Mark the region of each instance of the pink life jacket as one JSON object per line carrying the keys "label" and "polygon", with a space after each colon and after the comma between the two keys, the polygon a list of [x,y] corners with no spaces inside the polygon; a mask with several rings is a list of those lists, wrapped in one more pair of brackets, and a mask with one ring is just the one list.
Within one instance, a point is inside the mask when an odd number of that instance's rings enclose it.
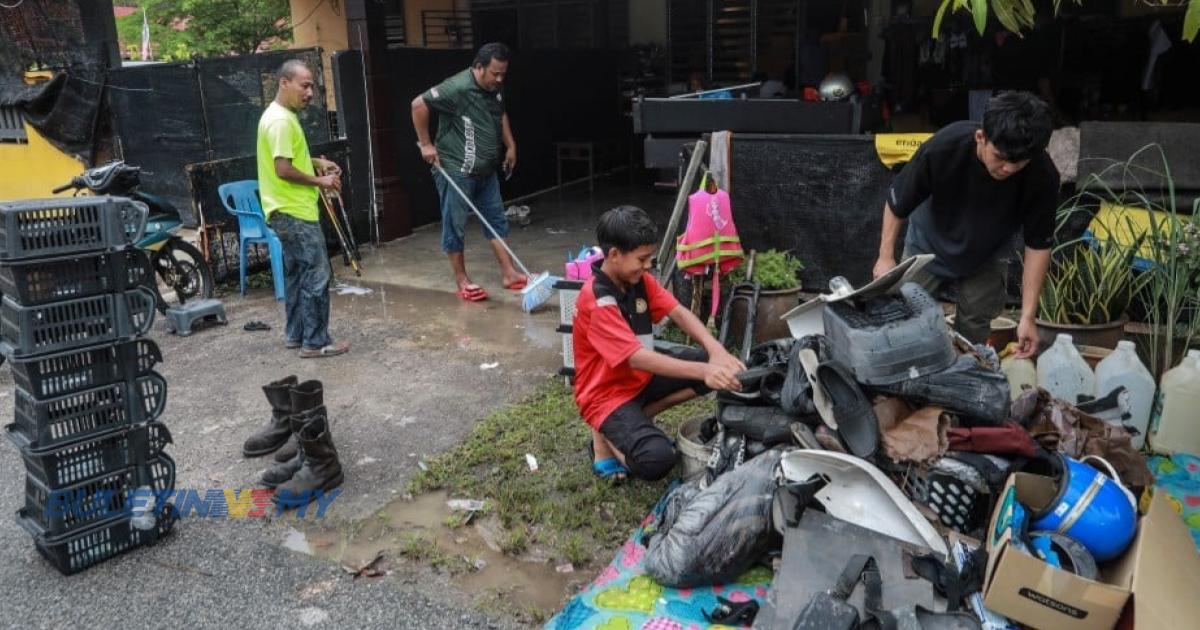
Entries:
{"label": "pink life jacket", "polygon": [[719,298],[719,277],[737,267],[742,261],[744,255],[732,216],[728,192],[719,189],[714,193],[707,192],[706,185],[708,175],[706,174],[699,190],[689,196],[689,206],[688,221],[684,232],[677,240],[677,267],[686,274],[697,275],[705,273],[709,265],[714,266],[713,283],[713,293],[711,302],[712,316],[717,313]]}

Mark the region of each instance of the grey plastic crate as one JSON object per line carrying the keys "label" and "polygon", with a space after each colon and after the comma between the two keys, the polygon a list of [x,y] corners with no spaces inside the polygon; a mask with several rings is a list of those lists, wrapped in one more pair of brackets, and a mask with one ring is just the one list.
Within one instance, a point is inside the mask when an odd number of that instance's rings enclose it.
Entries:
{"label": "grey plastic crate", "polygon": [[16,386],[34,399],[41,400],[119,382],[130,381],[149,373],[152,368],[162,360],[161,352],[155,342],[149,339],[137,339],[132,341],[112,343],[100,346],[29,358],[14,358],[9,364]]}
{"label": "grey plastic crate", "polygon": [[21,390],[16,391],[13,425],[8,429],[10,434],[19,432],[21,443],[29,449],[47,449],[61,447],[82,439],[110,434],[156,419],[161,415],[167,401],[167,382],[154,371],[131,382],[121,382],[44,400],[36,400]]}
{"label": "grey plastic crate", "polygon": [[872,297],[859,304],[847,300],[830,303],[823,310],[823,321],[832,359],[850,369],[857,381],[865,385],[886,385],[941,371],[953,364],[956,358],[946,322],[939,303],[917,284],[907,283],[900,287],[899,293]]}
{"label": "grey plastic crate", "polygon": [[149,332],[155,315],[156,295],[143,286],[135,290],[122,293],[108,294],[35,306],[21,306],[6,295],[0,303],[0,352],[9,358],[31,357],[133,338]]}
{"label": "grey plastic crate", "polygon": [[172,440],[170,433],[162,422],[152,421],[109,435],[82,439],[55,448],[43,449],[30,449],[23,434],[10,428],[7,436],[20,450],[28,476],[37,480],[41,486],[54,490],[73,484],[117,471],[158,456]]}
{"label": "grey plastic crate", "polygon": [[138,241],[144,232],[148,209],[145,204],[121,197],[95,196],[14,201],[0,203],[0,261],[11,261],[117,249]]}
{"label": "grey plastic crate", "polygon": [[167,504],[158,516],[155,527],[147,530],[133,528],[130,517],[115,517],[96,523],[86,529],[60,536],[47,536],[44,529],[31,519],[27,510],[23,508],[17,511],[17,523],[34,537],[35,547],[42,556],[64,575],[71,575],[141,546],[153,545],[170,533],[179,515],[173,504]]}
{"label": "grey plastic crate", "polygon": [[142,286],[152,289],[157,285],[147,252],[133,247],[116,251],[87,254],[76,254],[0,264],[0,292],[22,306],[31,306],[116,292],[122,292]]}
{"label": "grey plastic crate", "polygon": [[140,487],[148,486],[158,493],[174,490],[176,478],[176,464],[166,453],[159,453],[157,457],[144,459],[142,463],[57,489],[47,487],[31,476],[26,476],[26,497],[24,514],[39,525],[45,536],[60,536],[78,531],[115,516],[128,516],[130,495]]}

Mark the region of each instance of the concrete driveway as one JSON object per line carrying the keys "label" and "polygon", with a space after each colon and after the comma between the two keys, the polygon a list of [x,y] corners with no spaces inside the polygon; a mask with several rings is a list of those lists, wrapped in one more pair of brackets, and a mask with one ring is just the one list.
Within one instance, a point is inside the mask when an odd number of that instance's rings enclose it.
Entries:
{"label": "concrete driveway", "polygon": [[[364,253],[365,276],[358,280],[335,257],[334,268],[341,281],[370,291],[334,297],[332,333],[353,343],[352,352],[342,357],[302,360],[282,347],[282,313],[266,289],[224,297],[230,325],[206,329],[186,338],[167,335],[157,322],[152,335],[165,356],[158,370],[169,382],[169,400],[162,418],[175,439],[168,452],[177,464],[177,489],[251,488],[270,458],[244,460],[239,445],[270,415],[260,385],[290,374],[323,380],[334,440],[346,471],[346,484],[324,518],[359,521],[399,496],[421,459],[451,448],[488,412],[524,396],[555,371],[560,363],[556,307],[528,315],[519,309],[519,296],[504,291],[475,224],[468,236],[468,266],[493,295],[487,303],[465,303],[454,296],[436,225]],[[305,526],[292,516],[245,519],[184,518],[158,546],[139,549],[70,577],[63,577],[38,555],[30,538],[9,515],[0,519],[0,625],[19,628],[98,627],[147,628],[310,627],[463,628],[514,625],[501,614],[475,609],[468,594],[457,592],[439,575],[404,563],[386,578],[353,580],[340,568],[282,547],[289,530]],[[556,197],[533,203],[533,224],[513,232],[514,245],[533,269],[560,272],[565,253],[590,243],[596,215],[641,193],[618,189],[559,204]],[[10,444],[0,448],[0,514],[11,515],[25,503],[21,455]],[[13,400],[11,372],[0,368],[0,401]],[[245,332],[242,324],[259,319],[275,327],[270,332]],[[11,402],[0,403],[0,422],[12,422]],[[649,197],[661,213],[671,205],[670,196]]]}

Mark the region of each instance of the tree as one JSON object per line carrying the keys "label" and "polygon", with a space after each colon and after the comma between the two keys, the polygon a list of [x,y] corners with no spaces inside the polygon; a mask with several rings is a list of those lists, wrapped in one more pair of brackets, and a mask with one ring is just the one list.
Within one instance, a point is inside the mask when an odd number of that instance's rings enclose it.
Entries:
{"label": "tree", "polygon": [[172,29],[182,28],[186,36],[187,48],[196,54],[207,56],[254,53],[263,45],[274,40],[291,39],[290,9],[288,0],[144,0],[141,4],[156,24]]}
{"label": "tree", "polygon": [[[986,27],[989,10],[1006,30],[1018,33],[1033,26],[1036,13],[1032,0],[942,0],[933,23],[933,34],[935,38],[939,35],[942,19],[949,12],[965,10],[971,14],[977,30],[982,36]],[[1200,0],[1187,0],[1187,8],[1184,19],[1182,38],[1188,42],[1193,42],[1200,31]],[[1149,3],[1165,5],[1172,4],[1181,4],[1180,0],[1140,0]],[[1056,14],[1064,0],[1054,0],[1054,10]],[[1080,5],[1085,0],[1070,0]]]}

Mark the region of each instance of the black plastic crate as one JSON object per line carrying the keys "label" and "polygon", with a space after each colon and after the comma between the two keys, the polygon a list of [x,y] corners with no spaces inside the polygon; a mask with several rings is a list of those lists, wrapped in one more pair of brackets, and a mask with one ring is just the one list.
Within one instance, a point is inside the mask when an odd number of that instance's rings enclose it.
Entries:
{"label": "black plastic crate", "polygon": [[140,286],[155,288],[154,274],[147,252],[136,248],[126,248],[118,251],[63,256],[16,262],[0,265],[0,292],[22,306],[31,306],[130,290]]}
{"label": "black plastic crate", "polygon": [[31,476],[26,476],[26,490],[25,515],[40,526],[45,536],[59,536],[75,532],[114,517],[130,517],[130,497],[139,487],[148,486],[157,494],[175,490],[175,463],[167,454],[161,453],[155,458],[117,471],[60,488],[49,488]]}
{"label": "black plastic crate", "polygon": [[50,449],[31,449],[23,434],[10,428],[7,432],[9,438],[19,449],[24,460],[27,475],[35,479],[43,486],[53,490],[129,467],[139,462],[156,458],[172,440],[169,430],[157,420],[113,434],[80,440]]}
{"label": "black plastic crate", "polygon": [[134,528],[129,517],[112,518],[75,533],[56,537],[46,536],[43,529],[29,517],[25,509],[17,510],[17,522],[34,537],[35,547],[42,556],[64,575],[71,575],[138,547],[153,545],[169,534],[179,514],[172,504],[167,504],[160,513],[154,528],[146,530]]}
{"label": "black plastic crate", "polygon": [[59,352],[127,339],[147,333],[151,328],[155,314],[156,295],[144,287],[122,293],[108,294],[35,306],[23,306],[6,296],[0,302],[0,335],[3,339],[3,346],[0,350],[9,359]]}
{"label": "black plastic crate", "polygon": [[95,196],[90,197],[56,198],[6,202],[0,203],[0,261],[8,261],[101,251],[119,248],[137,241],[144,232],[148,209],[145,204],[121,197]]}
{"label": "black plastic crate", "polygon": [[79,440],[113,433],[159,418],[166,403],[167,383],[158,373],[152,372],[131,382],[121,382],[44,400],[37,400],[20,389],[16,390],[14,421],[9,433],[19,432],[26,448],[42,450],[61,447]]}
{"label": "black plastic crate", "polygon": [[155,342],[149,339],[137,339],[132,341],[112,343],[97,347],[30,358],[15,358],[9,363],[15,385],[27,394],[38,400],[59,396],[114,383],[134,380],[138,377],[147,375],[162,359],[161,352]]}

